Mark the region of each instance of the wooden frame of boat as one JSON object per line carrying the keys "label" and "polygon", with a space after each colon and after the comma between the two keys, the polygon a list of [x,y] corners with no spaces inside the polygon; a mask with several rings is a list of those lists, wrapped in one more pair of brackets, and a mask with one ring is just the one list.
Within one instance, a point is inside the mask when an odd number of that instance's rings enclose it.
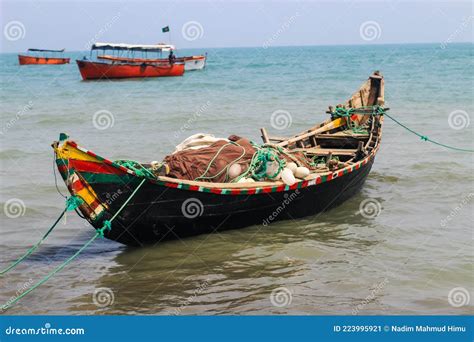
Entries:
{"label": "wooden frame of boat", "polygon": [[[328,210],[340,204],[360,190],[369,173],[380,145],[382,135],[383,115],[358,110],[350,119],[346,117],[332,118],[290,138],[270,137],[265,129],[261,129],[263,143],[276,145],[289,151],[303,151],[307,154],[326,158],[325,162],[307,177],[290,186],[280,181],[272,181],[245,183],[213,183],[183,180],[165,177],[147,180],[113,222],[111,230],[104,233],[107,238],[129,245],[141,245],[162,240],[260,224],[266,225],[274,221],[309,216]],[[95,228],[99,228],[117,212],[142,180],[134,171],[117,164],[77,145],[74,141],[66,139],[53,144],[58,168],[71,194],[81,197],[85,201],[79,208],[80,212]],[[343,106],[347,108],[358,108],[368,106],[384,106],[384,78],[376,71]],[[349,129],[352,121],[368,127],[367,134],[355,133]],[[339,157],[335,163],[333,157]]]}
{"label": "wooden frame of boat", "polygon": [[[18,57],[19,61],[19,65],[50,65],[69,64],[70,58],[61,57],[53,56],[43,56],[25,55],[19,54]],[[53,53],[51,54],[60,53],[64,53],[65,49],[58,50],[38,49],[31,48],[27,50],[27,53],[33,52],[40,53]]]}

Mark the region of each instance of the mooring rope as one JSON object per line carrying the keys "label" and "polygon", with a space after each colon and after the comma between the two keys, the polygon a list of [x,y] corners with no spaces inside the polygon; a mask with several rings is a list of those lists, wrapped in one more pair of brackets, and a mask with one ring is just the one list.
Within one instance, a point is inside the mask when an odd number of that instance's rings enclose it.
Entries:
{"label": "mooring rope", "polygon": [[82,199],[76,196],[72,196],[66,199],[66,206],[65,208],[54,223],[37,243],[27,250],[27,252],[15,261],[9,266],[1,271],[0,272],[0,276],[2,276],[12,269],[14,268],[24,260],[35,251],[54,229],[61,219],[66,213],[67,211],[71,211],[75,209],[83,203]]}
{"label": "mooring rope", "polygon": [[393,117],[385,113],[384,115],[386,116],[399,125],[408,131],[420,137],[422,141],[427,141],[442,147],[456,151],[473,153],[474,149],[470,149],[460,148],[448,145],[435,141],[431,139],[427,136],[419,133],[411,129],[397,120]]}
{"label": "mooring rope", "polygon": [[[89,240],[77,251],[70,257],[60,265],[27,290],[18,296],[4,304],[0,309],[4,312],[6,310],[15,304],[28,294],[43,284],[48,280],[54,275],[60,271],[65,267],[84,251],[95,239],[99,237],[103,237],[105,230],[110,230],[112,221],[117,217],[144,183],[148,179],[143,178],[141,182],[135,189],[132,193],[110,220],[105,220],[102,228],[96,230],[95,235]],[[66,209],[55,223],[56,224],[64,214]]]}
{"label": "mooring rope", "polygon": [[[354,114],[373,115],[371,116],[379,115],[383,115],[387,117],[400,126],[413,134],[414,134],[421,138],[422,141],[427,141],[442,147],[456,151],[473,153],[474,149],[460,148],[441,143],[431,139],[427,136],[423,135],[408,127],[390,115],[386,113],[385,109],[380,106],[364,106],[366,107],[352,108],[348,108],[338,107],[331,113],[333,117],[349,117]],[[371,110],[371,113],[366,111]]]}

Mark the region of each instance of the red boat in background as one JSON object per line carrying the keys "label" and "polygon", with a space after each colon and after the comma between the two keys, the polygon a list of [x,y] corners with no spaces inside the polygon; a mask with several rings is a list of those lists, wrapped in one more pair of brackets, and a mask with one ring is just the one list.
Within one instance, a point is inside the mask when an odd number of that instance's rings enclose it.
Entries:
{"label": "red boat in background", "polygon": [[97,62],[85,60],[77,60],[77,64],[83,80],[98,79],[136,78],[147,77],[155,77],[182,76],[184,73],[184,63],[166,64],[157,65],[159,64],[135,63],[115,63]]}
{"label": "red boat in background", "polygon": [[[23,55],[19,54],[18,57],[20,65],[47,65],[70,64],[70,58],[59,57],[52,55],[53,56],[35,55]],[[56,50],[34,49],[28,49],[27,51],[28,53],[33,52],[43,52],[47,53],[48,52],[53,54],[56,53],[64,53],[64,49],[60,50]]]}
{"label": "red boat in background", "polygon": [[[181,76],[184,74],[185,68],[184,62],[177,62],[175,59],[171,64],[166,58],[158,62],[154,59],[148,59],[148,53],[153,52],[162,54],[163,51],[170,51],[175,48],[171,45],[160,44],[156,45],[137,45],[123,44],[97,43],[92,45],[91,50],[91,60],[93,50],[103,50],[104,55],[106,50],[110,50],[118,56],[109,56],[113,58],[104,58],[100,61],[93,61],[85,58],[81,60],[76,61],[80,71],[83,80],[98,79],[136,78],[149,77],[158,77]],[[134,58],[135,52],[141,52],[143,58]],[[133,58],[120,56],[121,53],[127,53],[128,57],[131,53]]]}

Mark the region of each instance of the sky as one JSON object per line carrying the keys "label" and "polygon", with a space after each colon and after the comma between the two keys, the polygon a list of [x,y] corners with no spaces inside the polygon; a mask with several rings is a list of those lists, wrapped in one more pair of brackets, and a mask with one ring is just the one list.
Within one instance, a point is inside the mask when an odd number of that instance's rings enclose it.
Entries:
{"label": "sky", "polygon": [[[473,29],[474,17],[472,1],[402,1],[398,0],[374,1],[352,1],[346,0],[324,1],[234,1],[217,0],[197,1],[90,1],[75,1],[67,0],[57,1],[27,0],[1,1],[1,23],[2,29],[1,52],[17,52],[32,48],[66,49],[70,51],[87,50],[93,42],[117,42],[138,44],[173,43],[179,48],[243,47],[252,46],[260,47],[279,46],[369,44],[473,42]],[[163,26],[170,26],[170,34],[160,32]]]}

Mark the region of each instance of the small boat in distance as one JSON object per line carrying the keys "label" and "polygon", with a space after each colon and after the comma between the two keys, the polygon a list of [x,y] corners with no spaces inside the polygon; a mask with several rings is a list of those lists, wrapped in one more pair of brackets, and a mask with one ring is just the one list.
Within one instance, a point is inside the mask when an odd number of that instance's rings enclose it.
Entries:
{"label": "small boat in distance", "polygon": [[[79,196],[83,201],[78,209],[82,215],[94,228],[103,230],[106,238],[128,245],[136,246],[155,243],[159,241],[261,224],[266,225],[278,220],[293,220],[326,211],[342,203],[360,190],[368,176],[381,143],[384,114],[384,78],[377,70],[344,104],[329,108],[330,118],[319,124],[313,126],[296,135],[288,137],[271,137],[261,128],[264,145],[288,156],[304,155],[305,160],[312,161],[311,173],[300,176],[290,185],[283,180],[214,183],[200,180],[189,180],[153,173],[153,163],[147,164],[114,162],[80,146],[63,133],[53,145],[58,169],[71,195]],[[103,229],[109,223],[108,230]]]}
{"label": "small boat in distance", "polygon": [[[174,47],[170,45],[158,44],[160,45],[141,45],[120,44],[98,43],[92,45],[90,59],[94,50],[110,50],[114,53],[117,53],[117,60],[111,59],[106,59],[94,61],[86,58],[76,61],[83,80],[98,79],[135,78],[154,77],[183,76],[185,69],[184,62],[179,62],[169,63],[168,59],[165,59],[161,62],[152,62],[146,58],[149,53],[161,53],[164,51],[169,51]],[[121,52],[128,55],[133,55],[139,51],[145,58],[138,59],[120,56]]]}
{"label": "small boat in distance", "polygon": [[[38,54],[31,54],[25,55],[19,54],[18,57],[20,65],[48,65],[69,64],[70,62],[70,58],[65,58],[58,55],[64,53],[65,49],[57,50],[41,49],[37,49],[31,48],[27,50],[27,53],[35,52]],[[43,53],[51,53],[51,56],[47,56]]]}

